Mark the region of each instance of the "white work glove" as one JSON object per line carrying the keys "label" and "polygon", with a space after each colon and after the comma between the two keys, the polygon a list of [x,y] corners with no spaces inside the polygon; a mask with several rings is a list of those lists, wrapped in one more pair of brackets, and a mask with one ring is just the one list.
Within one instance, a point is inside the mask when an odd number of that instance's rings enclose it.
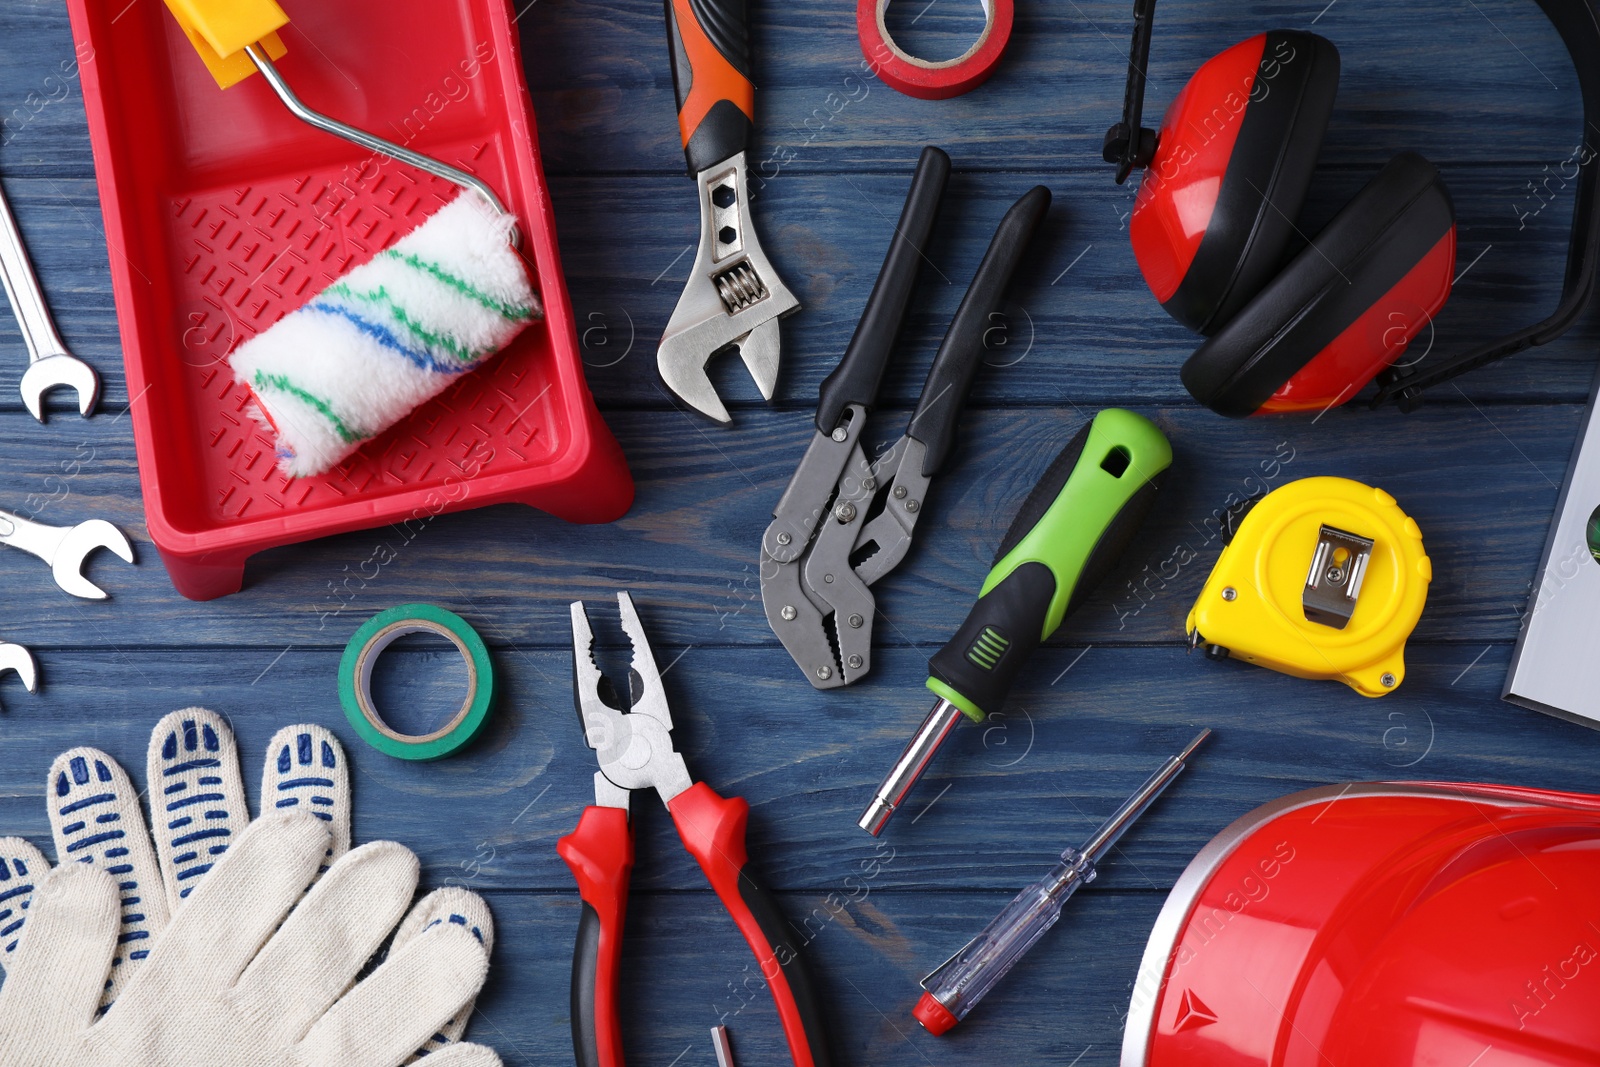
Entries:
{"label": "white work glove", "polygon": [[[357,976],[404,913],[415,890],[419,866],[413,853],[392,841],[363,845],[335,861],[307,892],[333,840],[327,826],[304,812],[261,818],[245,829],[150,943],[150,952],[101,1017],[101,996],[120,930],[120,892],[115,877],[90,865],[66,864],[41,879],[33,896],[27,927],[0,991],[0,1065],[27,1067],[397,1067],[476,995],[487,972],[488,952],[464,925],[432,921],[357,984]],[[456,1043],[429,1056],[430,1067],[499,1067],[500,1060],[486,1047]]]}
{"label": "white work glove", "polygon": [[[112,874],[119,891],[118,944],[103,991],[102,1006],[110,1004],[144,965],[156,935],[250,822],[232,731],[220,716],[199,707],[164,716],[152,733],[146,768],[156,845],[146,831],[138,794],[123,769],[107,754],[91,748],[74,749],[59,756],[51,766],[45,794],[56,850],[64,864],[74,859]],[[336,738],[321,726],[303,725],[281,729],[267,745],[259,803],[265,812],[307,811],[323,822],[331,835],[319,874],[349,849],[351,807],[345,753]],[[0,963],[8,969],[22,939],[33,883],[50,869],[42,854],[23,838],[0,838]],[[397,931],[393,952],[436,921],[462,926],[492,949],[493,927],[486,904],[477,895],[458,889],[443,889],[420,902]],[[418,1053],[432,1052],[460,1038],[473,1008],[469,1000],[458,1014],[429,1037]]]}

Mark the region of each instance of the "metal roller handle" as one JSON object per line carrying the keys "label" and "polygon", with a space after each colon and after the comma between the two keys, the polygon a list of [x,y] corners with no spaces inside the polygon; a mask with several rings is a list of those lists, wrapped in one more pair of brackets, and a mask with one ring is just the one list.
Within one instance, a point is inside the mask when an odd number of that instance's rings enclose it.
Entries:
{"label": "metal roller handle", "polygon": [[503,204],[487,184],[476,176],[314,111],[302,102],[279,72],[265,50],[257,44],[245,46],[245,51],[263,76],[291,113],[308,124],[384,156],[411,166],[479,194],[500,214],[509,214]]}

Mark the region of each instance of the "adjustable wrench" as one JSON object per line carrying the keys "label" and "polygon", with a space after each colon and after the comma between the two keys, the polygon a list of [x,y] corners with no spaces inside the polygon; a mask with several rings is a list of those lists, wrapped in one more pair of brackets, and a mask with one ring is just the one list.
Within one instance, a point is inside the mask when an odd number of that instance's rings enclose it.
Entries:
{"label": "adjustable wrench", "polygon": [[[107,594],[82,575],[82,568],[90,552],[98,548],[106,548],[128,563],[134,562],[133,549],[126,536],[105,520],[93,519],[68,527],[55,527],[35,522],[0,509],[0,543],[29,553],[49,563],[57,584],[65,592],[84,599],[107,599]],[[7,665],[0,661],[0,669]]]}
{"label": "adjustable wrench", "polygon": [[43,394],[56,386],[67,386],[77,392],[80,414],[87,418],[95,409],[101,382],[93,368],[69,353],[55,326],[4,191],[0,187],[0,277],[29,352],[30,365],[21,380],[20,391],[27,409],[40,422],[46,422],[42,406]]}
{"label": "adjustable wrench", "polygon": [[749,211],[745,154],[753,115],[754,90],[749,78],[747,0],[665,0],[670,56],[679,110],[680,133],[690,175],[696,179],[702,228],[692,271],[658,348],[658,368],[664,382],[676,395],[707,416],[725,425],[732,420],[706,373],[707,363],[718,352],[735,347],[764,399],[771,399],[777,382],[780,356],[778,319],[799,309],[798,301],[780,279],[760,246]]}

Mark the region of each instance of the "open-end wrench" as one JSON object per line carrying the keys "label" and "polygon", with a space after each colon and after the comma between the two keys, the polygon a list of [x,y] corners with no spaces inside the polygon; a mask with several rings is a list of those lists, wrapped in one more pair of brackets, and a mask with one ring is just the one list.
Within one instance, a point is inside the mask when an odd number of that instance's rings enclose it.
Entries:
{"label": "open-end wrench", "polygon": [[86,417],[93,413],[101,386],[94,368],[69,353],[55,326],[4,191],[0,187],[0,277],[29,352],[30,365],[21,380],[20,391],[25,404],[32,415],[41,422],[45,421],[42,405],[43,394],[56,386],[68,386],[77,393],[80,413]]}
{"label": "open-end wrench", "polygon": [[0,642],[0,672],[13,671],[18,674],[28,692],[36,692],[37,674],[36,664],[30,651],[22,645],[8,642]]}
{"label": "open-end wrench", "polygon": [[[98,519],[88,520],[71,527],[54,527],[38,523],[0,509],[0,543],[33,554],[50,565],[57,584],[65,592],[84,599],[106,599],[107,594],[82,575],[82,567],[90,552],[98,548],[106,548],[128,563],[134,562],[133,548],[124,534],[107,521]],[[7,665],[0,660],[0,667]]]}

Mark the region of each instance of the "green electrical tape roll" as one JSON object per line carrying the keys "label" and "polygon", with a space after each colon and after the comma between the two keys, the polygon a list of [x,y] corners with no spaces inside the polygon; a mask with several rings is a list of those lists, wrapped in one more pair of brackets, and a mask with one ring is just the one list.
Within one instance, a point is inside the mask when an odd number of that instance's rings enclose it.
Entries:
{"label": "green electrical tape roll", "polygon": [[[339,696],[350,724],[364,741],[387,756],[414,761],[434,760],[450,755],[471,741],[486,721],[493,694],[493,673],[486,646],[475,630],[457,614],[433,605],[419,603],[396,606],[379,613],[358,629],[346,647],[339,669]],[[420,632],[434,633],[452,642],[464,657],[468,673],[468,691],[459,711],[439,730],[420,736],[401,734],[385,722],[374,705],[371,690],[372,671],[378,658],[387,647],[403,635]]]}

